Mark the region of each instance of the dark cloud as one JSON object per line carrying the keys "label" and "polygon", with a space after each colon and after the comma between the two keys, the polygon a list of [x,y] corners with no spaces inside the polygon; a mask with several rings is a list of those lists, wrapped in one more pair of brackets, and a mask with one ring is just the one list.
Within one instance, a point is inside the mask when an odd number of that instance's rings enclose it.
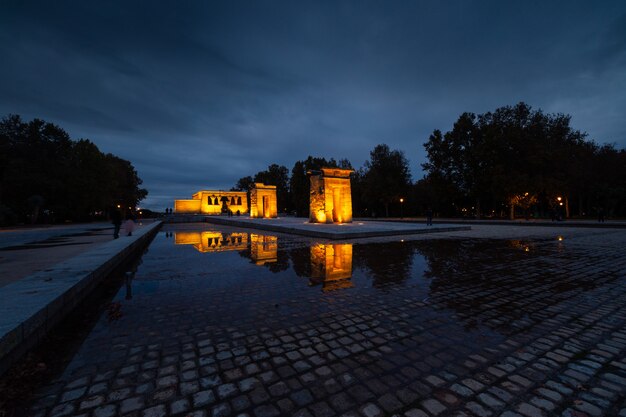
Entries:
{"label": "dark cloud", "polygon": [[587,132],[594,140],[626,146],[626,4],[620,1],[589,2],[469,2],[460,0],[451,2],[104,2],[5,2],[0,8],[0,97],[0,114],[17,113],[26,118],[38,117],[61,124],[74,137],[90,137],[104,152],[112,152],[133,162],[151,193],[144,205],[161,209],[201,188],[229,188],[242,176],[251,175],[274,162],[288,166],[309,155],[350,159],[358,168],[375,145],[382,142],[405,151],[412,164],[413,177],[420,178],[424,142],[433,129],[447,130],[462,111],[479,113],[522,101],[547,111],[571,114],[574,127]]}

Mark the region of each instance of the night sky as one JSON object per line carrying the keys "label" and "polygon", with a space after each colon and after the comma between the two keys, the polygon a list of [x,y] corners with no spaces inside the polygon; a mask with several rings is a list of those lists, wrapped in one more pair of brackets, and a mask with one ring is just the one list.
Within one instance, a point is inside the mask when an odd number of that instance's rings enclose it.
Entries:
{"label": "night sky", "polygon": [[434,129],[449,130],[462,111],[481,113],[523,101],[544,111],[571,114],[573,127],[588,133],[590,139],[626,148],[626,1],[521,1],[302,2],[108,1],[39,2],[4,0],[0,5],[0,116],[17,113],[27,120],[37,117],[61,125],[74,139],[89,138],[103,151],[132,161],[150,194],[141,206],[160,210],[173,205],[174,198],[188,198],[197,190],[211,188],[230,189],[241,176],[252,175],[274,162],[292,168],[294,162],[309,155],[349,159],[357,169],[379,142],[404,151],[410,162],[414,180],[422,177],[420,164],[426,160],[423,144]]}

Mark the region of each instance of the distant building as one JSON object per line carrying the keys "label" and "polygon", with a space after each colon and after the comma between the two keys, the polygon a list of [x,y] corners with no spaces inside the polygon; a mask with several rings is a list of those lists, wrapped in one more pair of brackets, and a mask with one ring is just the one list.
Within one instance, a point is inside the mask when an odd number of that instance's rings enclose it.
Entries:
{"label": "distant building", "polygon": [[350,174],[355,171],[350,169],[330,168],[323,168],[319,171],[310,171],[306,174],[310,177],[310,204],[309,221],[312,223],[348,223],[352,222],[352,208],[351,193]]}
{"label": "distant building", "polygon": [[238,212],[241,214],[247,214],[248,210],[247,193],[243,191],[202,190],[192,195],[192,199],[174,200],[174,213],[207,214],[212,215],[227,214],[229,210],[234,214]]}
{"label": "distant building", "polygon": [[250,190],[250,217],[255,218],[276,218],[278,213],[277,210],[277,202],[276,185],[265,185],[261,183],[255,183],[253,187]]}

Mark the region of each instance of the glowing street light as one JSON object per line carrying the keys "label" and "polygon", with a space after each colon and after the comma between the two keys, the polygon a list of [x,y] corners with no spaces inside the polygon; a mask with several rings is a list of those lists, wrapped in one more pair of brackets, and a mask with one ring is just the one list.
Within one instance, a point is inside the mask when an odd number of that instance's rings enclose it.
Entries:
{"label": "glowing street light", "polygon": [[404,199],[402,198],[400,198],[401,210],[401,215],[400,217],[402,220],[403,216],[403,203]]}

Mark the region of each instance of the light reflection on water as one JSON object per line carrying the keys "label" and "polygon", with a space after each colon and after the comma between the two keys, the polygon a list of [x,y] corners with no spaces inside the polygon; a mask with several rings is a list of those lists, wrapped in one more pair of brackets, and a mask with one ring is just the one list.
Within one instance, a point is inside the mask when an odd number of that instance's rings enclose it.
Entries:
{"label": "light reflection on water", "polygon": [[[353,243],[332,243],[313,241],[307,241],[295,248],[281,247],[282,241],[278,236],[254,232],[211,231],[172,231],[174,245],[188,245],[204,255],[232,251],[238,252],[241,257],[248,258],[256,265],[265,266],[271,271],[276,273],[292,269],[296,276],[309,278],[308,286],[321,286],[322,291],[326,292],[354,287],[353,276]],[[373,259],[359,261],[359,275],[365,275],[371,278],[374,286],[380,286],[388,282],[392,283],[404,281],[411,269],[413,250],[408,244],[403,250],[394,248],[399,242],[385,244],[386,251],[395,254],[390,257],[384,257],[388,262],[384,267]],[[237,263],[231,263],[232,268],[237,268]]]}
{"label": "light reflection on water", "polygon": [[174,233],[174,243],[177,245],[192,245],[198,251],[203,253],[236,250],[244,250],[248,247],[249,237],[249,233],[224,233],[217,231],[180,231]]}
{"label": "light reflection on water", "polygon": [[[299,346],[324,345],[336,350],[320,349],[319,358],[333,360],[332,366],[358,364],[377,378],[391,378],[403,364],[421,364],[405,376],[420,383],[435,369],[474,377],[474,369],[466,365],[471,354],[498,354],[505,361],[504,341],[521,333],[522,341],[533,340],[550,330],[545,328],[547,314],[577,301],[579,296],[620,277],[616,272],[581,274],[569,259],[606,257],[592,250],[563,251],[564,242],[553,238],[543,241],[464,239],[383,240],[376,243],[350,242],[324,242],[300,237],[243,231],[231,228],[192,230],[187,224],[159,233],[141,259],[127,271],[125,282],[109,307],[84,339],[75,342],[78,347],[65,371],[64,381],[74,380],[85,371],[119,375],[122,369],[148,364],[158,357],[182,369],[199,354],[208,361],[202,372],[231,371],[236,364],[230,357],[214,357],[215,351],[243,350],[281,357],[284,348],[295,352]],[[238,358],[271,367],[270,361],[242,353]],[[368,354],[372,361],[360,361]]]}
{"label": "light reflection on water", "polygon": [[[245,257],[249,257],[255,265],[269,266],[270,270],[277,271],[275,267],[278,262],[279,236],[257,233],[209,231],[174,231],[173,236],[175,245],[191,245],[200,253],[211,253],[229,251],[236,251]],[[314,286],[322,284],[322,291],[329,291],[353,287],[352,278],[352,243],[331,244],[314,242],[310,244],[310,268],[297,268],[301,270],[309,271],[309,285]],[[295,256],[291,258],[293,262],[301,261],[300,257]],[[277,270],[284,270],[284,267]]]}
{"label": "light reflection on water", "polygon": [[[543,288],[550,282],[550,291],[543,290],[542,295],[550,299],[564,297],[566,293],[595,285],[592,280],[572,282],[560,269],[548,269],[547,256],[562,252],[562,241],[465,239],[387,240],[376,242],[331,242],[295,236],[204,225],[207,230],[174,229],[157,235],[132,282],[125,288],[135,296],[151,298],[153,303],[184,304],[203,297],[213,303],[220,303],[222,311],[228,310],[233,316],[269,314],[267,308],[277,308],[271,314],[290,318],[302,308],[302,303],[314,303],[320,312],[324,312],[326,303],[338,301],[359,304],[360,297],[401,296],[408,302],[420,302],[463,319],[465,327],[474,327],[479,323],[489,322],[501,329],[509,328],[507,322],[528,315],[529,307],[522,307],[537,288]],[[540,274],[528,275],[530,266],[539,268]],[[506,294],[515,294],[509,301],[503,298],[505,286]],[[480,316],[481,320],[464,320],[471,316]],[[537,305],[538,312],[544,307]]]}

